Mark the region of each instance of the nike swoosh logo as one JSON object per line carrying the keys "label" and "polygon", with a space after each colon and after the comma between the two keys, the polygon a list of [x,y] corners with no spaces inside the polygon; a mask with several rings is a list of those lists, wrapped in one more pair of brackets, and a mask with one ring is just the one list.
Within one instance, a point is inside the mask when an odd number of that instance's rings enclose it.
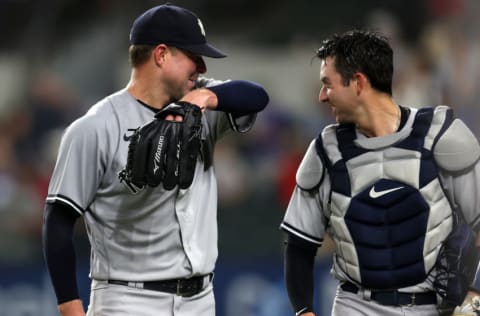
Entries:
{"label": "nike swoosh logo", "polygon": [[295,316],[298,316],[302,314],[302,313],[308,309],[306,306],[305,308],[303,308],[295,313]]}
{"label": "nike swoosh logo", "polygon": [[373,185],[371,189],[369,192],[369,196],[374,199],[382,196],[395,191],[399,190],[403,188],[403,186],[390,189],[379,191],[375,191],[375,187]]}

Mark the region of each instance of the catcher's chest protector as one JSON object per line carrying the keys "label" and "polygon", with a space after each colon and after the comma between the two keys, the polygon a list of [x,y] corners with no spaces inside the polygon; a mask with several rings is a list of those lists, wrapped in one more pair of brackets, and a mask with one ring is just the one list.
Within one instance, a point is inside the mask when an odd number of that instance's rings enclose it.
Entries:
{"label": "catcher's chest protector", "polygon": [[435,263],[442,242],[452,229],[452,210],[441,186],[432,154],[432,148],[434,141],[441,132],[441,126],[435,126],[434,113],[433,108],[424,108],[417,112],[410,134],[401,141],[376,149],[364,149],[355,142],[357,135],[354,125],[337,125],[325,130],[316,142],[318,152],[326,163],[331,183],[331,194],[327,216],[329,220],[329,230],[336,246],[335,268],[340,269],[353,280],[370,289],[381,289],[400,288],[417,284],[423,282]]}

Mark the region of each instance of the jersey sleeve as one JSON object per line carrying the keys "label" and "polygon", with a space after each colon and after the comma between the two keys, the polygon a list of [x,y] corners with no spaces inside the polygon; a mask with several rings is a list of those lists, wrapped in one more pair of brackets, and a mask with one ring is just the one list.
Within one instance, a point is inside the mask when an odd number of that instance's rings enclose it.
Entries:
{"label": "jersey sleeve", "polygon": [[72,123],[66,130],[61,141],[55,167],[50,181],[47,199],[47,203],[58,202],[69,206],[82,215],[93,200],[105,169],[105,162],[102,158],[104,149],[101,148],[100,143],[106,139],[100,133],[102,122],[99,125],[92,116],[87,115]]}
{"label": "jersey sleeve", "polygon": [[459,210],[464,217],[466,221],[476,232],[480,232],[480,161],[477,161],[473,167],[458,173],[453,173],[444,171],[440,171],[440,177],[441,175],[443,185],[451,201],[456,209]]}
{"label": "jersey sleeve", "polygon": [[[217,111],[207,111],[212,113],[208,116],[210,125],[215,125],[215,130],[219,139],[225,132],[230,130],[241,133],[248,132],[252,127],[256,119],[257,114],[256,112],[250,113],[232,113],[228,111],[223,112]],[[225,84],[231,83],[231,80],[222,81],[203,77],[201,77],[197,80],[196,87],[199,88],[210,88]],[[251,96],[249,95],[243,96],[243,102],[240,102],[246,104],[250,102],[262,104],[261,109],[263,110],[268,102],[268,96],[262,87],[260,90],[264,92],[264,98],[260,98],[260,103],[256,94]],[[222,95],[229,95],[229,96],[224,98],[232,100],[231,95],[236,94],[234,92],[245,94],[243,90],[249,91],[249,89],[240,89],[244,85],[230,85],[223,91]],[[230,91],[230,95],[227,92]]]}
{"label": "jersey sleeve", "polygon": [[296,186],[289,203],[283,220],[280,226],[281,229],[287,232],[314,244],[318,246],[322,246],[325,230],[325,219],[323,215],[323,206],[321,202],[321,191],[310,191],[302,190],[300,187]]}
{"label": "jersey sleeve", "polygon": [[439,176],[446,193],[453,207],[461,213],[467,222],[476,232],[480,231],[480,161],[479,157],[480,147],[478,141],[475,136],[467,126],[459,119],[455,119],[446,129],[436,142],[433,152],[436,163],[439,169]]}

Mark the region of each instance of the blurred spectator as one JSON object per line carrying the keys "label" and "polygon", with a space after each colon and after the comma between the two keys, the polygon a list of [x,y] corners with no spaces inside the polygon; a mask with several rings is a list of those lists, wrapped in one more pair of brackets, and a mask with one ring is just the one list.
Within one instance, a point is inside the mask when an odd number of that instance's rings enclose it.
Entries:
{"label": "blurred spectator", "polygon": [[18,163],[14,148],[16,137],[21,134],[22,126],[15,123],[23,123],[15,120],[15,115],[11,114],[3,118],[0,125],[0,263],[25,262],[29,261],[33,257],[39,257],[41,249],[39,240],[40,232],[41,212],[39,211],[44,200],[38,195],[32,182],[34,179],[30,173],[31,169]]}
{"label": "blurred spectator", "polygon": [[298,125],[292,123],[284,125],[280,134],[278,135],[280,144],[279,147],[283,149],[283,152],[278,155],[276,166],[277,173],[274,178],[276,184],[279,202],[283,212],[286,208],[296,184],[296,172],[299,165],[308,146],[308,138]]}
{"label": "blurred spectator", "polygon": [[251,193],[251,189],[254,185],[253,180],[249,175],[253,170],[248,170],[250,169],[246,162],[243,158],[236,145],[236,137],[228,137],[218,143],[215,152],[215,169],[217,178],[219,207],[224,208],[228,208],[236,204],[245,199],[247,195]]}
{"label": "blurred spectator", "polygon": [[21,160],[35,165],[39,160],[38,154],[42,152],[42,147],[44,144],[44,139],[49,132],[55,129],[64,128],[75,118],[75,109],[74,105],[75,101],[72,93],[62,80],[55,73],[47,71],[42,71],[32,81],[30,93],[27,100],[28,104],[28,108],[21,113],[30,123],[28,129],[21,139],[18,140],[17,149],[17,155]]}
{"label": "blurred spectator", "polygon": [[461,13],[465,9],[464,0],[426,0],[427,7],[434,18],[439,18],[455,16]]}
{"label": "blurred spectator", "polygon": [[24,98],[24,103],[9,103],[0,119],[0,262],[28,262],[34,258],[41,259],[41,246],[40,241],[44,199],[45,199],[50,176],[59,142],[59,135],[73,118],[75,112],[73,107],[74,99],[62,80],[53,73],[45,71],[37,76],[32,82],[28,96]]}
{"label": "blurred spectator", "polygon": [[478,61],[480,54],[480,45],[476,39],[470,37],[470,32],[459,27],[449,28],[448,37],[448,49],[439,64],[438,74],[443,90],[443,101],[454,108],[459,116],[461,116],[477,135],[480,131],[478,127],[478,123],[480,116],[478,105],[480,98],[480,91],[478,88],[478,83],[480,79],[480,64]]}

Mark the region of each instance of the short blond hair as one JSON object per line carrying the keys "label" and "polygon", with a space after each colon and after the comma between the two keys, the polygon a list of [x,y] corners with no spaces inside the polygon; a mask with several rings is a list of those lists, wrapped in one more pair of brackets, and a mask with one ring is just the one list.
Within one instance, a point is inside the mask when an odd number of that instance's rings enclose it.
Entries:
{"label": "short blond hair", "polygon": [[147,61],[150,57],[153,50],[155,46],[149,45],[131,45],[129,48],[129,62],[132,67],[136,67],[141,65],[147,62]]}

